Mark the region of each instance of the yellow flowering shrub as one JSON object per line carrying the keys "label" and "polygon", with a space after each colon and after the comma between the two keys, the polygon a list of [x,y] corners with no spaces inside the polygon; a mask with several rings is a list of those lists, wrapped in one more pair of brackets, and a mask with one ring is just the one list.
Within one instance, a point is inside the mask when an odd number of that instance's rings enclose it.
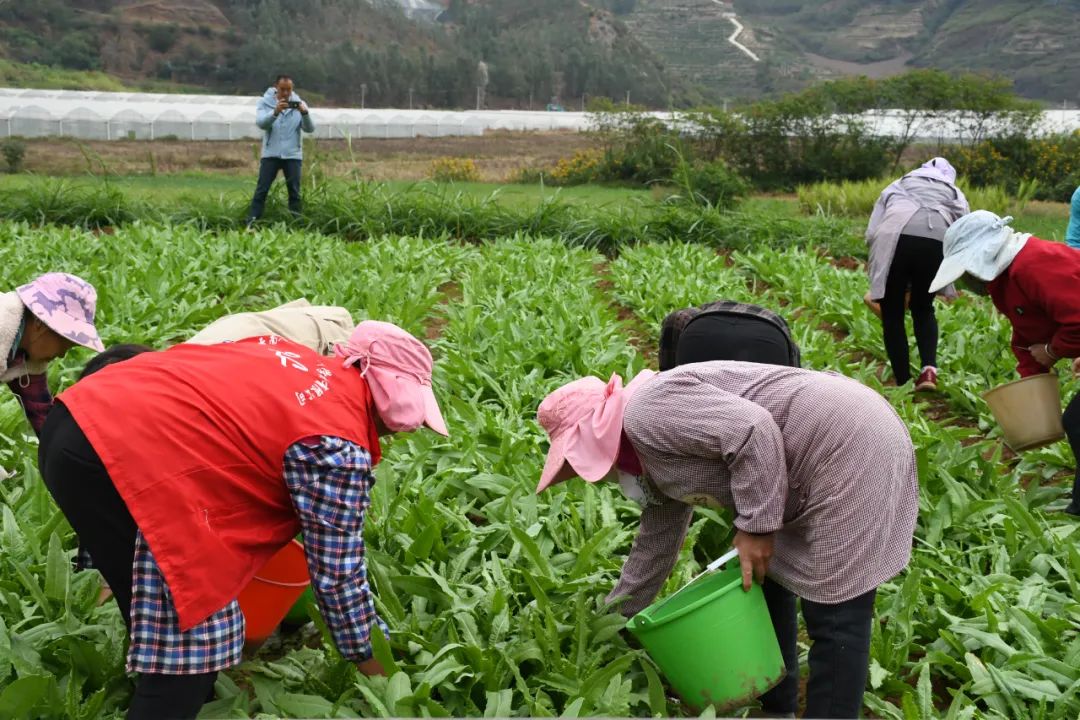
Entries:
{"label": "yellow flowering shrub", "polygon": [[473,160],[468,158],[448,157],[442,157],[432,161],[429,170],[429,177],[437,182],[476,182],[480,180],[480,174]]}
{"label": "yellow flowering shrub", "polygon": [[557,185],[571,185],[588,183],[596,179],[603,156],[602,151],[596,149],[578,150],[571,157],[559,159],[551,170],[546,175],[550,182]]}
{"label": "yellow flowering shrub", "polygon": [[1071,134],[1038,138],[1012,138],[988,140],[972,146],[951,151],[960,175],[971,184],[979,186],[999,185],[1013,192],[1023,183],[1037,182],[1036,197],[1040,199],[1067,201],[1080,181],[1080,130]]}

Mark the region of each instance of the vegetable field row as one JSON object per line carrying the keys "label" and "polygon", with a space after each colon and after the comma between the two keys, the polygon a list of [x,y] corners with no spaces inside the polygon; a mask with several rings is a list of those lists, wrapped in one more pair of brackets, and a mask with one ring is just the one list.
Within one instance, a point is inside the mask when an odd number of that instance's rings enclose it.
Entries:
{"label": "vegetable field row", "polygon": [[[912,568],[879,592],[867,710],[887,718],[1075,718],[1080,711],[1080,528],[1044,512],[1063,492],[1052,477],[1073,462],[1064,444],[1006,462],[978,392],[1011,378],[1007,331],[985,302],[967,297],[941,310],[944,401],[930,406],[881,383],[883,358],[876,321],[861,304],[864,277],[808,250],[764,250],[723,257],[697,244],[652,244],[625,250],[615,261],[559,241],[515,237],[477,246],[395,236],[355,244],[313,234],[276,232],[211,234],[131,225],[112,235],[13,224],[0,227],[0,271],[7,286],[44,269],[77,272],[99,287],[101,331],[107,342],[143,342],[159,347],[180,341],[224,313],[268,307],[299,297],[350,308],[356,318],[388,319],[429,340],[436,356],[435,385],[453,436],[417,433],[393,440],[379,468],[368,529],[370,573],[393,639],[377,651],[392,667],[390,678],[362,678],[326,644],[261,655],[221,678],[205,717],[487,716],[680,715],[653,664],[619,635],[624,620],[603,606],[636,530],[637,508],[614,488],[570,482],[538,497],[533,492],[543,460],[544,436],[535,422],[535,406],[547,392],[579,374],[631,373],[644,366],[619,305],[654,333],[668,310],[721,297],[750,300],[784,310],[810,367],[846,373],[887,394],[909,426],[918,451],[922,496]],[[12,398],[0,402],[0,464],[13,475],[0,483],[0,716],[113,717],[124,707],[131,689],[123,673],[123,625],[113,605],[97,608],[97,575],[70,571],[75,539],[36,475],[34,443]],[[667,590],[677,587],[728,546],[730,518],[714,510],[700,509]],[[53,386],[69,384],[87,356],[74,353],[54,370]]]}

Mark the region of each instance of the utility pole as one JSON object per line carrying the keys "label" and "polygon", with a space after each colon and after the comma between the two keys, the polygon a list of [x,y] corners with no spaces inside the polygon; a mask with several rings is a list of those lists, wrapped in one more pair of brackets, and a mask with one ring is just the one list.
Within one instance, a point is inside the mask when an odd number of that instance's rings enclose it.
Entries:
{"label": "utility pole", "polygon": [[361,87],[361,109],[365,109],[366,96],[367,84],[362,82]]}
{"label": "utility pole", "polygon": [[413,89],[411,86],[408,90],[409,104],[409,109],[412,110],[413,108]]}
{"label": "utility pole", "polygon": [[482,60],[478,62],[476,71],[477,91],[477,111],[480,111],[486,104],[485,90],[489,82],[489,73],[487,63]]}
{"label": "utility pole", "polygon": [[630,94],[631,94],[629,90],[627,90],[626,95],[626,99],[625,104],[628,109],[630,106]]}

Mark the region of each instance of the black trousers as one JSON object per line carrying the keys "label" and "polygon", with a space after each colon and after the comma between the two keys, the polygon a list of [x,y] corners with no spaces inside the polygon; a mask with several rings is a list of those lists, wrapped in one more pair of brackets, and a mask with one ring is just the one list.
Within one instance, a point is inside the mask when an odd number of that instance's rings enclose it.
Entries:
{"label": "black trousers", "polygon": [[[801,599],[802,611],[810,641],[809,664],[805,717],[818,719],[859,718],[867,678],[873,614],[876,589],[843,603],[831,605]],[[795,595],[770,579],[765,580],[764,593],[788,673],[780,684],[761,697],[765,712],[776,714],[792,714],[798,711],[799,671],[797,642],[798,624]]]}
{"label": "black trousers", "polygon": [[[96,452],[66,407],[58,401],[50,413],[42,430],[39,449],[39,467],[47,488],[92,557],[95,565],[111,588],[124,620],[130,629],[133,569],[137,526]],[[204,703],[211,697],[217,672],[194,675],[141,674],[137,682],[134,695],[127,716],[128,720],[177,719],[195,718]]]}
{"label": "black trousers", "polygon": [[1080,515],[1080,393],[1068,403],[1063,415],[1063,425],[1074,456],[1078,461],[1073,488],[1071,503],[1066,511],[1076,515]]}
{"label": "black trousers", "polygon": [[255,192],[250,208],[248,219],[249,223],[261,218],[269,191],[279,172],[284,174],[288,196],[288,207],[293,216],[299,216],[302,210],[301,191],[302,159],[263,158],[260,163],[260,169]]}
{"label": "black trousers", "polygon": [[922,366],[937,366],[938,327],[933,303],[934,295],[928,292],[930,285],[943,259],[942,241],[910,235],[900,235],[886,282],[885,295],[880,301],[885,346],[897,385],[903,385],[911,379],[909,346],[905,326],[905,296],[910,287],[910,309],[916,339]]}
{"label": "black trousers", "polygon": [[676,351],[676,365],[721,360],[753,362],[786,366],[791,364],[788,340],[781,330],[767,320],[748,316],[736,316],[707,314],[693,319],[680,334]]}

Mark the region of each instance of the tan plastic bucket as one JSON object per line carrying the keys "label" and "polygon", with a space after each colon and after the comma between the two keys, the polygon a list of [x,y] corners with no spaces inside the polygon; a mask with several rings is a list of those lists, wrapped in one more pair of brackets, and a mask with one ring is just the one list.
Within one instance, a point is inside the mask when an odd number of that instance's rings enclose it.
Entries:
{"label": "tan plastic bucket", "polygon": [[983,397],[1001,428],[1006,442],[1011,449],[1017,452],[1039,448],[1053,443],[1065,437],[1062,421],[1060,385],[1057,374],[1049,373],[1027,377],[995,388],[985,393]]}

